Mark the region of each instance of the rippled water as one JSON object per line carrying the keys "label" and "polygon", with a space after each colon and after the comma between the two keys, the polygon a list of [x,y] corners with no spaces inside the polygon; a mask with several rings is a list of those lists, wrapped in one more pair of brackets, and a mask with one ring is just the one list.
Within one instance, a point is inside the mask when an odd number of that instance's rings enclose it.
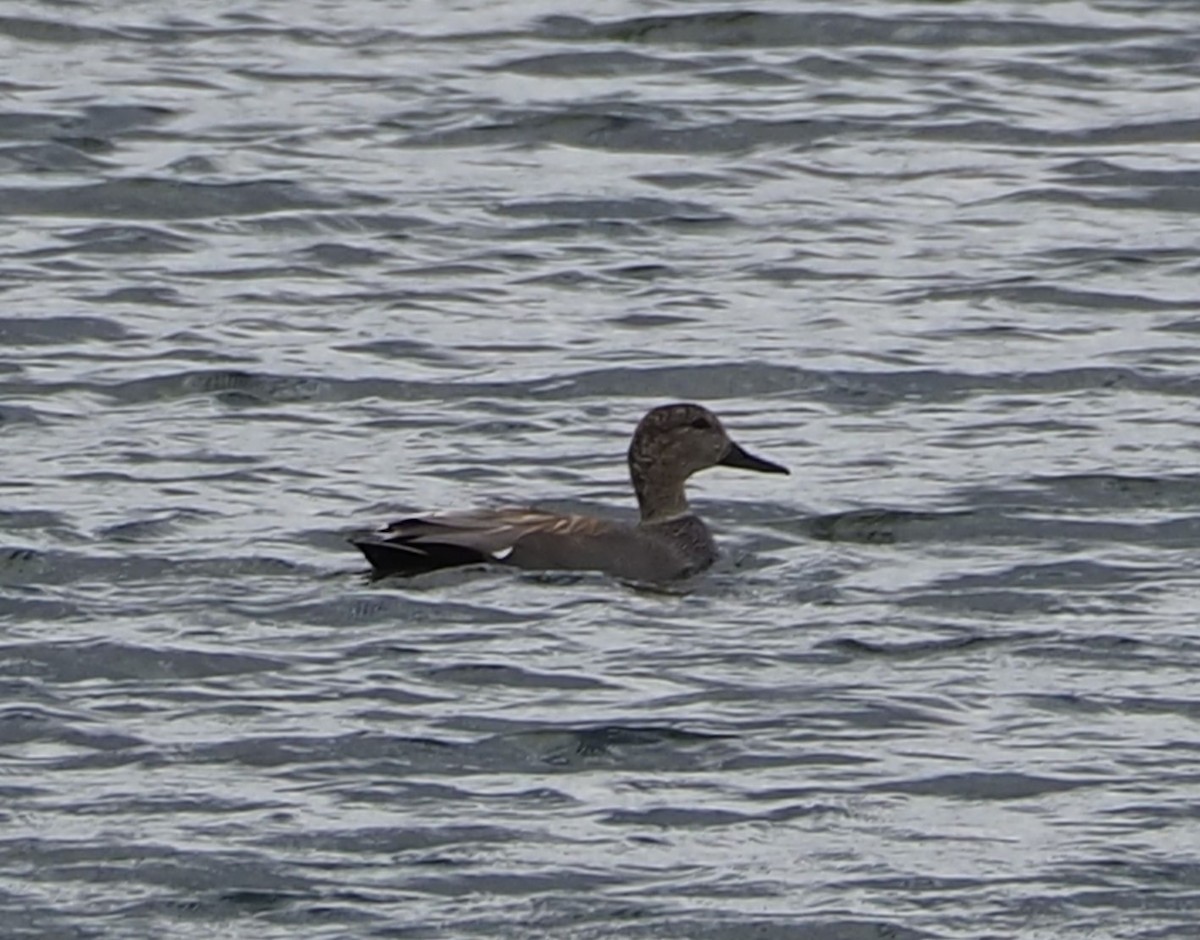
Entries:
{"label": "rippled water", "polygon": [[[0,820],[0,920],[5,938],[193,937],[1157,938],[1194,936],[1200,911],[1200,634],[1195,619],[1200,508],[1200,303],[1196,288],[1200,161],[1200,7],[1160,2],[713,5],[625,0],[588,8],[549,3],[105,3],[9,2],[0,12],[0,290]],[[605,579],[468,571],[372,583],[344,536],[410,510],[518,501],[631,509],[622,457],[634,422],[652,404],[703,400],[748,448],[793,467],[790,479],[710,472],[692,490],[726,549],[718,569],[687,589],[648,592]]]}

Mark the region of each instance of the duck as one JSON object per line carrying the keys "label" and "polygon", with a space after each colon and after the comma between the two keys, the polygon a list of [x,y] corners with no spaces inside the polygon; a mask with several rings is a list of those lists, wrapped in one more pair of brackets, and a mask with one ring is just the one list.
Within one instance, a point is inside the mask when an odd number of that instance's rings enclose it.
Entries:
{"label": "duck", "polygon": [[374,575],[416,575],[463,565],[493,564],[531,571],[594,571],[634,582],[664,582],[693,577],[711,566],[719,555],[709,528],[687,503],[686,483],[694,473],[718,466],[769,474],[790,474],[786,467],[752,454],[731,439],[717,416],[699,403],[672,403],[652,408],[637,424],[627,454],[628,468],[640,515],[636,525],[591,515],[566,514],[525,507],[505,507],[445,512],[401,519],[374,533],[349,539],[371,565]]}

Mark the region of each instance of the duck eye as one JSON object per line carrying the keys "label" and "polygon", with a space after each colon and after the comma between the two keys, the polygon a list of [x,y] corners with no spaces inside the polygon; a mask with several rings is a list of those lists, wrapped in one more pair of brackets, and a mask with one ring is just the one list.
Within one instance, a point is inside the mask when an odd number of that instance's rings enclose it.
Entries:
{"label": "duck eye", "polygon": [[691,427],[698,430],[706,430],[711,429],[712,426],[710,421],[704,417],[699,417],[691,422]]}

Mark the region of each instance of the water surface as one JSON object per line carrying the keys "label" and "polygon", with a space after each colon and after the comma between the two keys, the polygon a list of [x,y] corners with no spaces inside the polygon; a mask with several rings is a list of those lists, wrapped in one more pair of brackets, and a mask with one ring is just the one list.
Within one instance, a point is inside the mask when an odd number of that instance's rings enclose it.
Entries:
{"label": "water surface", "polygon": [[[10,3],[0,15],[6,65],[0,109],[0,467],[0,916],[7,937],[455,937],[1156,938],[1192,936],[1200,909],[1197,734],[1200,331],[1196,260],[1200,11],[1161,2],[705,5],[627,0],[585,10],[560,3]],[[675,590],[646,590],[597,576],[545,576],[478,570],[372,583],[345,535],[413,510],[529,500],[631,511],[623,458],[631,428],[649,406],[683,398],[709,404],[746,447],[793,468],[789,479],[714,471],[696,480],[693,502],[719,533],[726,557],[707,578]]]}

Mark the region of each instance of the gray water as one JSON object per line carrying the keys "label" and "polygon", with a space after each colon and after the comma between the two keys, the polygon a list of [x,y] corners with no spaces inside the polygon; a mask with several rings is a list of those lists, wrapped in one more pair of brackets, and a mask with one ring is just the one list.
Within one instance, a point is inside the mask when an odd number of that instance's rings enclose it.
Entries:
{"label": "gray water", "polygon": [[[1200,934],[1200,575],[1200,418],[1200,6],[1159,0],[933,3],[455,2],[8,2],[0,8],[0,929],[7,938],[959,938],[1178,938]],[[680,398],[710,405],[745,447],[793,468],[788,479],[716,470],[695,479],[693,503],[718,533],[724,560],[698,583],[655,592],[603,578],[473,570],[371,582],[345,535],[413,511],[517,502],[631,512],[622,454],[645,409]]]}

